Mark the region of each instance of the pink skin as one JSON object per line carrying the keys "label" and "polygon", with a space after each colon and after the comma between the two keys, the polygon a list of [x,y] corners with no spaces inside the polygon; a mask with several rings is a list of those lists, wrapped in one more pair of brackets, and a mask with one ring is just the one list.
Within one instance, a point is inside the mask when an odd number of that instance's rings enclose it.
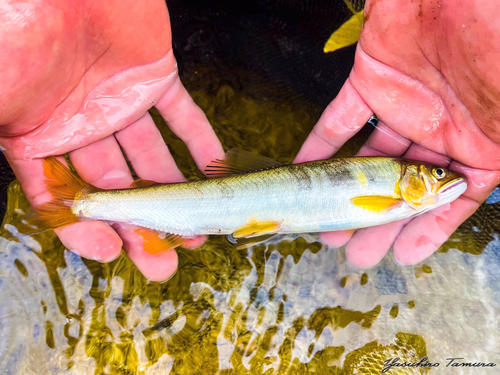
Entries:
{"label": "pink skin", "polygon": [[437,163],[463,173],[470,179],[468,189],[457,201],[413,219],[351,232],[335,232],[323,234],[322,239],[334,246],[346,245],[346,257],[355,268],[367,268],[375,266],[394,244],[394,260],[403,265],[415,264],[430,256],[453,232],[466,219],[478,208],[500,181],[500,128],[499,124],[500,104],[500,10],[494,1],[480,0],[463,0],[452,2],[429,0],[408,1],[366,0],[365,19],[351,74],[338,96],[327,108],[300,151],[295,161],[299,162],[330,157],[351,137],[357,132],[374,112],[382,121],[361,150],[358,155],[384,155],[399,156]]}
{"label": "pink skin", "polygon": [[[45,188],[41,157],[68,153],[79,174],[87,181],[101,188],[125,188],[133,181],[120,149],[124,150],[140,178],[162,182],[184,180],[146,109],[155,105],[175,133],[186,142],[198,166],[203,169],[212,159],[223,157],[223,150],[204,114],[193,102],[179,80],[172,52],[168,13],[164,1],[154,0],[144,3],[127,0],[83,1],[39,0],[28,3],[12,1],[0,4],[0,83],[10,89],[0,92],[0,143],[30,201],[36,205],[51,199]],[[498,124],[500,79],[498,54],[499,32],[497,27],[498,11],[494,1],[464,0],[459,3],[417,2],[379,0],[367,1],[365,22],[351,75],[336,99],[327,108],[297,157],[296,162],[330,157],[376,112],[382,123],[360,151],[360,155],[396,155],[437,162],[468,175],[470,182],[467,192],[456,202],[415,219],[357,231],[324,234],[322,239],[335,246],[347,243],[347,259],[356,268],[368,268],[378,263],[394,242],[395,259],[402,264],[413,264],[430,255],[484,200],[500,180],[500,137]],[[122,246],[146,277],[159,281],[171,276],[178,266],[175,251],[152,255],[143,251],[140,238],[128,228],[117,226],[116,231],[106,223],[94,221],[73,224],[56,230],[64,245],[85,257],[107,261],[118,257]],[[199,246],[204,238],[194,238],[189,245]]]}
{"label": "pink skin", "polygon": [[[10,1],[0,4],[0,81],[5,89],[0,94],[0,143],[29,200],[35,205],[50,200],[50,195],[45,188],[41,157],[67,153],[82,179],[102,188],[127,188],[133,180],[120,148],[124,150],[140,178],[164,183],[184,180],[147,110],[154,104],[173,130],[186,144],[201,170],[213,159],[223,157],[223,149],[201,109],[196,106],[178,78],[176,63],[172,53],[169,16],[164,0],[153,0],[146,3],[124,0],[86,1],[36,0],[29,3]],[[122,246],[144,275],[151,280],[160,281],[169,278],[178,266],[175,251],[154,255],[147,254],[131,229],[118,228],[118,233],[105,222],[93,221],[74,224],[55,230],[66,247],[85,257],[106,262],[119,256]],[[205,237],[191,239],[187,246],[200,246]]]}

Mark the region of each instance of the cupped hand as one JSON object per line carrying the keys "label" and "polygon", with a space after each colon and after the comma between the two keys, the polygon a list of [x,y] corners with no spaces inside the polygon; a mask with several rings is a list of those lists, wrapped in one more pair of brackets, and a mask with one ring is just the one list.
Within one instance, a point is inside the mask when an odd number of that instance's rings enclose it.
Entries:
{"label": "cupped hand", "polygon": [[[201,109],[195,105],[179,79],[171,45],[171,34],[168,12],[164,0],[141,2],[127,0],[79,1],[40,0],[31,2],[10,1],[0,6],[0,113],[0,143],[31,204],[38,205],[51,199],[45,187],[42,160],[46,156],[68,154],[76,170],[84,180],[100,188],[126,188],[134,181],[122,152],[126,154],[139,178],[163,182],[182,181],[183,177],[147,110],[153,106],[157,108],[175,134],[185,142],[197,164],[203,170],[212,159],[224,157],[222,147]],[[114,229],[103,221],[89,221],[70,225],[55,230],[64,245],[81,256],[106,262],[119,256],[122,246],[144,275],[153,280],[166,280],[177,269],[177,256],[174,250],[155,255],[146,253],[131,231],[125,228]],[[199,246],[204,238],[195,238],[190,244]]]}
{"label": "cupped hand", "polygon": [[337,97],[326,109],[296,157],[296,162],[329,158],[376,113],[381,121],[358,155],[387,155],[427,161],[464,173],[469,179],[468,189],[461,197],[452,203],[412,219],[349,232],[331,232],[322,235],[323,240],[334,247],[346,244],[346,256],[351,265],[357,268],[368,268],[376,265],[393,245],[395,261],[403,265],[415,264],[430,256],[480,205],[500,181],[500,29],[498,25],[500,10],[494,1],[463,0],[452,2],[428,0],[416,1],[366,0],[364,23],[351,73]]}

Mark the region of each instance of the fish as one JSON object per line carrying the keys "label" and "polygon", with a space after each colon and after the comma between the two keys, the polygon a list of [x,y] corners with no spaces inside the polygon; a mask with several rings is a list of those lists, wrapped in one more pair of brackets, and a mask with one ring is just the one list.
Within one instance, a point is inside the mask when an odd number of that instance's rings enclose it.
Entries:
{"label": "fish", "polygon": [[364,228],[388,223],[417,216],[455,200],[467,190],[467,177],[444,167],[422,162],[388,157],[363,157],[339,158],[288,165],[238,149],[227,151],[224,159],[213,161],[205,170],[208,179],[159,185],[153,181],[137,180],[129,189],[105,190],[89,185],[54,157],[44,159],[45,184],[52,197],[50,201],[33,208],[33,214],[38,220],[37,229],[47,230],[86,220],[95,220],[131,224],[141,227],[135,231],[143,237],[145,251],[154,254],[180,246],[189,238],[198,235],[224,235],[239,248],[249,247],[279,234],[323,232]]}

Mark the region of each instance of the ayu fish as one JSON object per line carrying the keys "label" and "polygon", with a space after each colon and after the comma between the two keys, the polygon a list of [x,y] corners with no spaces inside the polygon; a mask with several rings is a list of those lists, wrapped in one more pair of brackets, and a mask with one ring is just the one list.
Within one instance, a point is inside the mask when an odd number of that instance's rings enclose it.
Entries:
{"label": "ayu fish", "polygon": [[[142,235],[146,251],[156,253],[182,245],[186,237],[198,235],[225,235],[240,247],[247,247],[277,234],[319,232],[362,228],[379,225],[416,216],[457,199],[467,189],[467,179],[462,175],[442,167],[421,162],[387,157],[362,157],[335,159],[288,165],[243,151],[234,149],[227,152],[225,159],[212,162],[205,170],[210,179],[170,184],[158,184],[151,181],[138,180],[134,185],[145,187],[114,190],[103,190],[86,183],[53,157],[47,158],[44,163],[47,189],[52,195],[52,200],[33,209],[43,229],[51,229],[84,220],[99,220],[132,224],[143,227],[136,231]],[[161,237],[161,246],[157,237],[154,246],[146,246],[150,236]]]}

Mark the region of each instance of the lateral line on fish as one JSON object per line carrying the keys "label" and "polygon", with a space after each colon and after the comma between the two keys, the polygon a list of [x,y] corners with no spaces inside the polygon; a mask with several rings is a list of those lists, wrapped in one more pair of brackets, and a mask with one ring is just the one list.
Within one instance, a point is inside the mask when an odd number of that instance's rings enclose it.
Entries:
{"label": "lateral line on fish", "polygon": [[[232,178],[193,181],[173,184],[159,184],[151,188],[104,190],[88,184],[52,156],[43,161],[46,187],[53,199],[33,209],[33,214],[37,216],[33,230],[21,233],[28,234],[56,228],[82,220],[101,220],[150,227],[151,237],[167,241],[149,250],[154,253],[180,245],[181,237],[202,234],[232,234],[236,237],[251,239],[237,246],[254,245],[260,237],[281,233],[302,233],[361,228],[412,217],[456,199],[467,188],[467,179],[461,174],[425,163],[392,158],[368,157],[324,160],[286,166],[266,158],[267,170]],[[235,160],[239,157],[247,168],[256,167],[246,159],[254,157],[238,151],[227,152]],[[162,238],[155,231],[176,233]],[[448,190],[440,188],[449,185]]]}

